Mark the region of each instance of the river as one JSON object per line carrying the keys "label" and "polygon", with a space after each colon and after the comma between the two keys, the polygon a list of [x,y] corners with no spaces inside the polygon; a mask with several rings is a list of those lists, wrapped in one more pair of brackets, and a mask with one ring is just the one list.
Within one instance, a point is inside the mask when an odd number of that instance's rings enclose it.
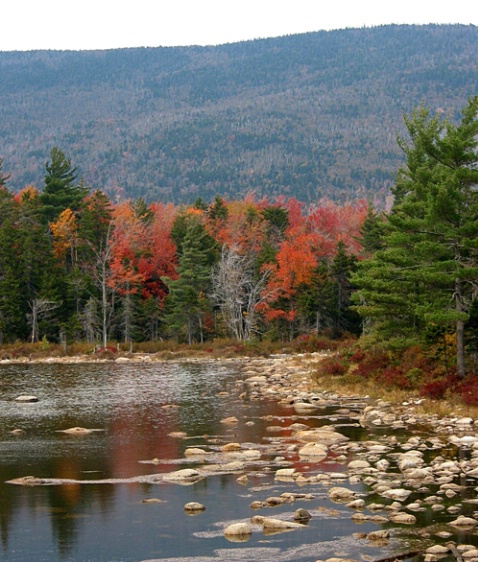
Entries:
{"label": "river", "polygon": [[[147,560],[212,562],[225,560],[310,562],[334,556],[352,556],[373,561],[390,552],[400,552],[411,548],[406,533],[378,548],[376,544],[358,542],[352,535],[358,531],[366,533],[382,527],[373,522],[353,523],[350,509],[330,501],[326,489],[319,483],[303,487],[274,479],[277,468],[290,466],[307,471],[341,475],[345,465],[331,455],[317,463],[300,460],[287,437],[289,424],[306,421],[313,428],[332,422],[355,441],[372,437],[337,406],[321,410],[320,415],[302,417],[274,400],[243,400],[237,382],[245,377],[238,362],[209,361],[182,363],[138,363],[36,364],[0,365],[0,472],[2,559],[9,562],[138,562]],[[224,537],[224,527],[231,522],[249,520],[254,514],[250,503],[290,491],[309,493],[311,498],[267,510],[267,516],[291,516],[297,507],[309,508],[314,516],[303,530],[269,535],[255,531],[247,542],[231,542]],[[230,442],[239,442],[246,448],[262,452],[260,459],[233,473],[212,475],[192,485],[148,481],[148,476],[198,466],[197,460],[184,455],[187,448],[200,447],[213,451]],[[42,486],[15,486],[6,482],[29,474],[39,478],[75,480],[73,484]],[[190,516],[183,510],[187,502],[201,502],[207,510]],[[72,435],[62,432],[75,426],[96,430],[86,435]],[[25,394],[38,396],[38,403],[19,403],[14,399]],[[366,489],[363,483],[355,481],[346,485],[360,493]],[[220,421],[235,415],[237,424],[225,424]],[[240,475],[247,475],[247,482],[237,482]]]}

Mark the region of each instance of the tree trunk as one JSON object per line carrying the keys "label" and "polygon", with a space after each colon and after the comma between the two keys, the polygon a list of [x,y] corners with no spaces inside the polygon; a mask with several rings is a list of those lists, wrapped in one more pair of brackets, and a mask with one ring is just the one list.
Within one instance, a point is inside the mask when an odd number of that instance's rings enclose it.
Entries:
{"label": "tree trunk", "polygon": [[[457,374],[459,378],[464,378],[466,373],[465,368],[465,344],[464,340],[465,324],[464,320],[459,319],[456,324],[456,358]],[[464,312],[463,299],[462,283],[460,279],[455,279],[456,310],[460,313]]]}

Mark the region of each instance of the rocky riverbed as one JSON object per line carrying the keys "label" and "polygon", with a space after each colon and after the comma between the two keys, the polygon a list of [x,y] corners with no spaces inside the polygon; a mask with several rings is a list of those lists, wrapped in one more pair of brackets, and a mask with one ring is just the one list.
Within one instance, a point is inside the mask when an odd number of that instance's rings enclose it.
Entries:
{"label": "rocky riverbed", "polygon": [[[231,427],[231,439],[227,442],[210,439],[205,445],[186,447],[182,461],[187,467],[176,471],[115,480],[74,480],[39,478],[26,475],[9,482],[26,486],[71,484],[170,483],[188,485],[219,474],[234,474],[246,488],[253,474],[273,473],[275,481],[285,484],[287,490],[276,496],[268,496],[266,488],[251,488],[251,517],[247,520],[223,522],[221,531],[230,542],[247,542],[254,533],[303,532],[310,518],[338,516],[333,509],[322,507],[316,497],[324,495],[357,524],[357,531],[351,536],[344,556],[323,558],[327,561],[405,559],[478,561],[478,424],[471,417],[451,417],[423,416],[416,413],[417,400],[413,398],[400,405],[371,400],[365,396],[344,396],[314,388],[308,369],[322,359],[320,353],[301,358],[281,356],[264,359],[243,359],[242,364],[243,377],[237,381],[235,392],[241,401],[275,401],[283,407],[283,415],[266,420],[270,437],[267,443],[243,443],[233,440],[233,429],[243,423],[255,423],[231,417],[222,419],[222,423]],[[347,435],[351,426],[370,432],[370,439],[355,439]],[[376,546],[377,556],[363,558],[363,544]],[[119,358],[118,361],[151,361],[146,355],[133,358]],[[363,532],[359,529],[363,523],[376,525],[376,530]],[[198,514],[207,506],[184,507]],[[78,433],[95,429],[74,427],[70,431]],[[158,460],[153,458],[141,462],[154,465]],[[176,439],[188,439],[187,435],[177,434]],[[327,471],[328,462],[334,465],[334,470]],[[333,408],[334,416],[323,415]]]}

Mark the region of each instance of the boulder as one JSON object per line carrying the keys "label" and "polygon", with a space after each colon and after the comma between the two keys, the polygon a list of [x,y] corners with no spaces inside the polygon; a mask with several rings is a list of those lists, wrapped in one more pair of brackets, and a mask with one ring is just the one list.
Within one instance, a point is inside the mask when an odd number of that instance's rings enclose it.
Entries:
{"label": "boulder", "polygon": [[308,521],[310,520],[312,516],[311,515],[307,510],[303,508],[300,508],[295,511],[294,516],[294,520],[297,521]]}
{"label": "boulder", "polygon": [[345,500],[353,498],[356,495],[354,491],[347,488],[341,487],[331,487],[328,492],[330,499],[335,500]]}
{"label": "boulder", "polygon": [[389,489],[383,492],[381,495],[389,499],[400,501],[404,501],[408,498],[412,491],[401,488],[395,488],[393,489]]}
{"label": "boulder", "polygon": [[415,516],[414,515],[402,512],[398,512],[390,515],[390,519],[393,523],[404,524],[415,524],[417,520]]}
{"label": "boulder", "polygon": [[204,505],[198,502],[190,502],[186,504],[185,503],[184,510],[188,513],[192,513],[196,514],[202,512],[206,509]]}
{"label": "boulder", "polygon": [[473,527],[477,525],[478,521],[475,519],[470,517],[464,516],[460,516],[456,519],[448,524],[458,527]]}
{"label": "boulder", "polygon": [[248,541],[252,534],[252,530],[249,524],[245,523],[234,523],[227,526],[224,531],[224,534],[227,539],[232,542],[243,542]]}
{"label": "boulder", "polygon": [[327,457],[328,451],[326,446],[322,444],[312,442],[307,444],[298,451],[299,457],[310,458],[314,460],[314,461],[318,461]]}
{"label": "boulder", "polygon": [[31,403],[38,402],[39,400],[36,396],[32,395],[21,395],[16,398],[15,399],[16,402],[27,403]]}

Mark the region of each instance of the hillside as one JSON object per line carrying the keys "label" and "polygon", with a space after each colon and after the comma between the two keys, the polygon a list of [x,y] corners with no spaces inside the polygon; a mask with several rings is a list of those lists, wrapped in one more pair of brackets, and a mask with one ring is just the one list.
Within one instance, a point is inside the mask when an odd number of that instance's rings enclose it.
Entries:
{"label": "hillside", "polygon": [[0,53],[0,156],[4,161],[4,170],[11,173],[10,187],[20,189],[28,184],[43,185],[44,167],[51,148],[56,145],[69,155],[91,188],[100,188],[115,197],[143,197],[147,200],[190,202],[200,196],[208,202],[217,193],[233,199],[254,191],[258,196],[283,194],[311,202],[326,197],[342,202],[360,195],[384,200],[402,158],[395,136],[403,132],[403,115],[424,102],[433,111],[443,109],[452,119],[478,89],[478,27],[453,25],[424,26],[390,26],[303,34],[210,47],[186,47],[127,49],[104,51],[45,51]]}

